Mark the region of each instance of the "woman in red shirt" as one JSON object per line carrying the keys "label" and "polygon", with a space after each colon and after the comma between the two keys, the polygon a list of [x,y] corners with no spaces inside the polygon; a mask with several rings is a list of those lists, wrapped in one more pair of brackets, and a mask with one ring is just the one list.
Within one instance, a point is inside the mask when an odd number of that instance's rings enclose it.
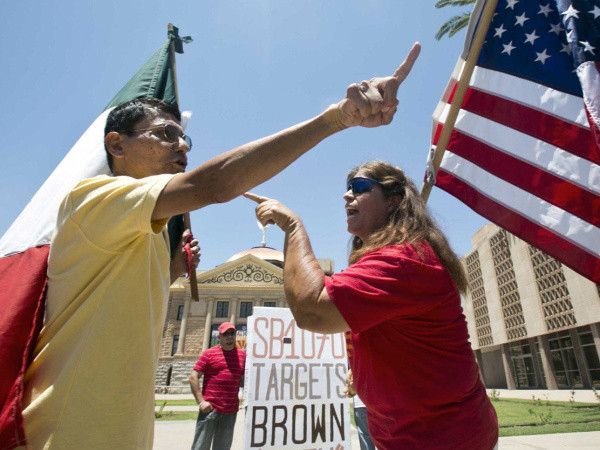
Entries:
{"label": "woman in red shirt", "polygon": [[479,376],[478,369],[468,338],[467,327],[460,303],[459,291],[466,291],[467,282],[462,266],[443,235],[431,218],[415,186],[398,167],[379,161],[372,161],[349,172],[345,196],[348,231],[354,236],[347,270],[329,277],[325,276],[312,251],[308,237],[300,219],[280,202],[251,194],[245,196],[257,202],[257,217],[263,224],[276,223],[285,233],[284,285],[287,299],[298,326],[315,332],[330,333],[349,331],[353,349],[350,361],[356,390],[368,409],[370,435],[379,450],[416,449],[493,449],[498,440],[497,418]]}

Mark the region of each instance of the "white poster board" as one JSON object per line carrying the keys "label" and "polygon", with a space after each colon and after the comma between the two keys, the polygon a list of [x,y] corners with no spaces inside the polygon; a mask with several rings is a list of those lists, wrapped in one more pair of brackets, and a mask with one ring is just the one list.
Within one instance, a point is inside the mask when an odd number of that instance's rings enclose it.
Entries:
{"label": "white poster board", "polygon": [[347,372],[347,358],[344,334],[327,335],[305,331],[298,328],[289,308],[256,307],[248,321],[247,355],[244,394],[246,408],[244,436],[244,449],[310,449],[335,450],[350,449],[350,430],[349,399],[343,394],[345,376]]}

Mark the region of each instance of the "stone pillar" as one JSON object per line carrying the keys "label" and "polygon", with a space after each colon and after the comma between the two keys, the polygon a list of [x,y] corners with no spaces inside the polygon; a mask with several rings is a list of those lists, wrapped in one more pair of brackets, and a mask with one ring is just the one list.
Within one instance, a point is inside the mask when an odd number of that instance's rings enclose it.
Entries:
{"label": "stone pillar", "polygon": [[187,319],[189,314],[190,306],[190,293],[186,291],[185,298],[184,307],[179,333],[179,339],[176,352],[176,355],[181,355],[184,353],[185,343],[187,328]]}
{"label": "stone pillar", "polygon": [[511,390],[515,390],[516,386],[514,376],[512,372],[512,365],[509,350],[509,345],[504,343],[501,347],[502,358],[507,385],[507,389]]}
{"label": "stone pillar", "polygon": [[546,335],[537,337],[540,349],[540,354],[543,368],[546,380],[546,388],[550,390],[554,390],[558,389],[558,385],[556,379],[548,339]]}
{"label": "stone pillar", "polygon": [[230,319],[229,321],[235,325],[236,323],[237,314],[238,298],[236,297],[232,297],[230,304],[231,305],[230,314]]}
{"label": "stone pillar", "polygon": [[214,305],[215,303],[214,297],[207,300],[207,312],[205,328],[203,345],[202,346],[202,352],[208,349],[210,342],[212,325]]}
{"label": "stone pillar", "polygon": [[582,351],[580,344],[578,333],[576,328],[569,329],[569,331],[572,342],[575,355],[580,374],[582,379],[583,387],[587,389],[592,389],[592,382],[585,358]]}
{"label": "stone pillar", "polygon": [[600,323],[595,323],[590,325],[593,337],[596,350],[599,357],[600,357]]}
{"label": "stone pillar", "polygon": [[536,342],[535,338],[529,338],[528,341],[530,347],[533,363],[534,371],[538,388],[543,388],[543,374],[542,369],[539,365],[539,362],[537,357],[536,346]]}
{"label": "stone pillar", "polygon": [[481,351],[479,348],[478,350],[474,350],[474,354],[479,370],[479,374],[482,381],[484,385],[486,384],[484,375],[483,370],[483,364],[482,360]]}

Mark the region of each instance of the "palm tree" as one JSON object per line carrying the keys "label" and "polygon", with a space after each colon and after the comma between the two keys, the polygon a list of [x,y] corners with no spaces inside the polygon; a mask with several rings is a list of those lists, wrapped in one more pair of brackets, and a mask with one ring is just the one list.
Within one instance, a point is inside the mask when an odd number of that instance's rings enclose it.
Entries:
{"label": "palm tree", "polygon": [[[459,31],[466,27],[468,24],[471,12],[465,12],[460,15],[454,16],[444,23],[435,34],[435,39],[440,40],[446,33],[450,38]],[[435,3],[435,7],[439,9],[448,6],[455,6],[459,7],[474,4],[476,0],[439,0]]]}

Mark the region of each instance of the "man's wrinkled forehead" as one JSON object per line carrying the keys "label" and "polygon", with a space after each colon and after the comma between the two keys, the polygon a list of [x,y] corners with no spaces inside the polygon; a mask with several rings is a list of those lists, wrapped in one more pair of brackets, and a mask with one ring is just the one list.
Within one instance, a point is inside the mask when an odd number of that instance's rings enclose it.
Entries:
{"label": "man's wrinkled forehead", "polygon": [[180,121],[173,115],[166,112],[160,110],[154,107],[146,107],[145,110],[145,117],[143,121],[150,123],[160,124],[167,123],[172,123],[178,126],[181,126]]}

